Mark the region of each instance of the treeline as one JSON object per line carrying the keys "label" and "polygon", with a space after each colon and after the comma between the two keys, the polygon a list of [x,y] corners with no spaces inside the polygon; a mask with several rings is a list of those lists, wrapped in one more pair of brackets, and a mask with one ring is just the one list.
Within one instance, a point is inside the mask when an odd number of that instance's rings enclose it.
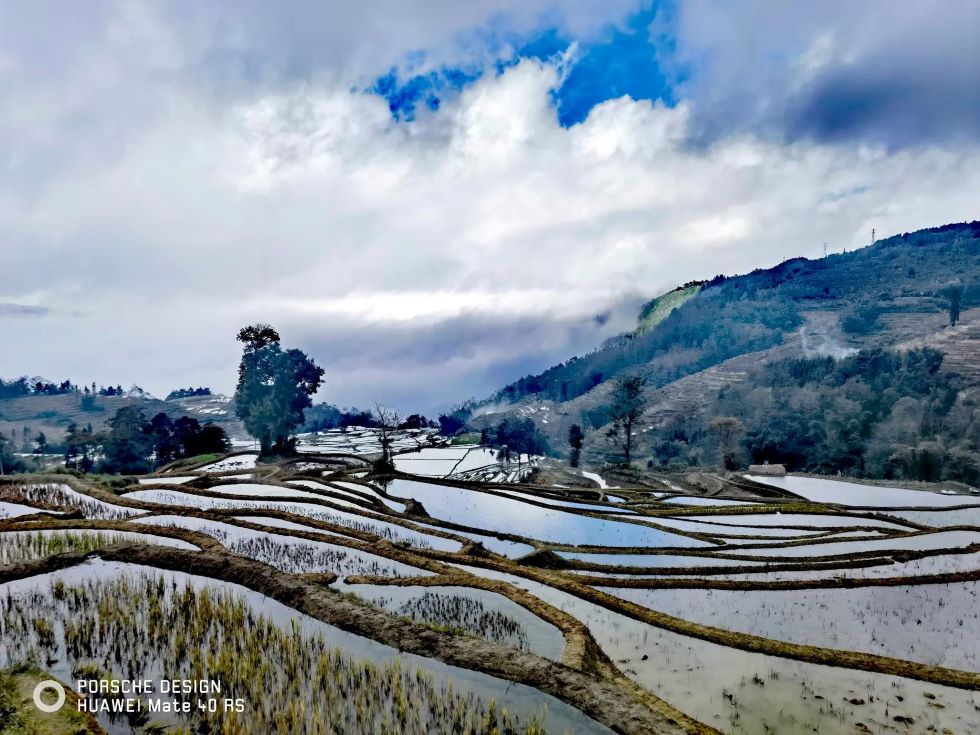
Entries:
{"label": "treeline", "polygon": [[[356,427],[376,428],[381,424],[371,410],[364,410],[352,407],[342,409],[330,403],[319,403],[305,410],[304,422],[300,427],[300,432],[315,432]],[[464,429],[469,414],[465,410],[457,409],[449,414],[440,415],[437,420],[432,420],[421,414],[412,414],[403,419],[396,428],[405,430],[412,429],[440,429],[441,433],[451,436]]]}
{"label": "treeline", "polygon": [[[122,396],[126,394],[121,385],[113,386],[97,386],[95,382],[90,385],[79,386],[68,380],[57,383],[50,383],[39,380],[35,382],[23,377],[12,381],[0,380],[0,400],[11,399],[29,396],[54,395],[113,396]],[[135,385],[131,391],[141,395],[145,392]]]}
{"label": "treeline", "polygon": [[502,421],[492,428],[486,428],[481,431],[480,444],[500,449],[505,449],[516,454],[545,455],[550,453],[550,448],[546,437],[540,432],[532,419],[528,418],[509,418]]}
{"label": "treeline", "polygon": [[66,380],[60,383],[47,383],[40,381],[31,382],[26,378],[20,378],[13,381],[4,381],[0,378],[0,400],[32,395],[57,395],[78,392],[78,387]]}
{"label": "treeline", "polygon": [[165,400],[172,400],[192,397],[211,396],[213,391],[208,387],[190,387],[186,388],[181,388],[173,390],[168,394]]}
{"label": "treeline", "polygon": [[942,370],[943,354],[929,348],[900,353],[875,349],[844,358],[789,359],[758,368],[742,383],[722,388],[708,411],[708,420],[679,416],[662,428],[644,435],[651,466],[676,467],[723,464],[730,469],[740,469],[751,463],[782,463],[790,470],[864,477],[934,481],[947,479],[976,484],[980,481],[980,415],[976,398],[960,393],[958,375]]}
{"label": "treeline", "polygon": [[65,466],[87,472],[124,473],[128,474],[145,473],[178,459],[207,454],[227,452],[230,448],[228,437],[221,427],[209,423],[202,425],[195,419],[185,416],[173,420],[162,411],[148,420],[142,410],[134,406],[120,408],[107,423],[107,431],[94,431],[91,424],[80,428],[75,422],[68,426],[65,439]]}
{"label": "treeline", "polygon": [[300,433],[316,432],[339,428],[360,427],[366,427],[374,425],[374,418],[371,411],[358,409],[354,407],[343,409],[328,403],[318,403],[304,410],[304,421],[299,428]]}

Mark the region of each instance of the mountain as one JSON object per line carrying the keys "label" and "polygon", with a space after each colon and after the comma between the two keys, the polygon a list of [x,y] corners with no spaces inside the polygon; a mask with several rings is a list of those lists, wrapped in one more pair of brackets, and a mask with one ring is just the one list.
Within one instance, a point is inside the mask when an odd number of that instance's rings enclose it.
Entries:
{"label": "mountain", "polygon": [[77,393],[67,393],[51,395],[27,395],[0,399],[0,432],[7,438],[13,437],[13,445],[19,449],[25,444],[25,428],[30,441],[42,431],[53,448],[61,444],[67,428],[73,422],[83,427],[90,423],[96,431],[104,427],[117,410],[128,405],[138,405],[149,419],[161,411],[175,419],[186,415],[202,423],[211,422],[219,425],[233,438],[247,438],[247,433],[235,414],[232,399],[221,395],[198,396],[162,401],[138,389],[134,388],[114,396],[95,395],[87,396]]}
{"label": "mountain", "polygon": [[[709,459],[689,454],[694,444],[710,454],[711,441],[703,440],[727,390],[764,388],[779,401],[781,394],[796,396],[798,389],[781,386],[786,374],[779,365],[797,360],[846,360],[860,352],[859,365],[869,351],[934,349],[942,355],[942,374],[951,376],[959,403],[975,398],[980,378],[980,222],[947,225],[892,237],[855,251],[829,255],[821,259],[793,258],[776,266],[733,277],[717,276],[707,281],[687,284],[647,303],[640,315],[636,329],[613,339],[593,351],[511,383],[477,405],[469,422],[476,429],[492,428],[505,418],[531,418],[557,455],[567,454],[567,431],[574,422],[591,432],[582,457],[594,463],[609,458],[610,449],[601,437],[609,429],[611,394],[619,376],[642,375],[648,407],[643,416],[639,457],[656,465],[670,464],[676,459],[693,465]],[[743,449],[746,461],[760,458],[747,437]],[[830,387],[813,383],[806,388],[812,393],[834,395]],[[959,300],[957,326],[950,328],[952,302]],[[663,442],[678,444],[675,452],[661,449]]]}

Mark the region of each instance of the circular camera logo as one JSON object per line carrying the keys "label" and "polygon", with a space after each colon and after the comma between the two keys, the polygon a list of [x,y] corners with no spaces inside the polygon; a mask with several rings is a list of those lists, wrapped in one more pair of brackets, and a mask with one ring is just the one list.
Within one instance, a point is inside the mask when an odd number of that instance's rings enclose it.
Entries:
{"label": "circular camera logo", "polygon": [[[38,683],[33,692],[33,700],[35,705],[40,711],[48,713],[56,712],[61,709],[65,702],[66,696],[64,687],[57,680],[45,680]],[[55,701],[49,704],[42,700],[42,694],[49,690],[55,692]]]}

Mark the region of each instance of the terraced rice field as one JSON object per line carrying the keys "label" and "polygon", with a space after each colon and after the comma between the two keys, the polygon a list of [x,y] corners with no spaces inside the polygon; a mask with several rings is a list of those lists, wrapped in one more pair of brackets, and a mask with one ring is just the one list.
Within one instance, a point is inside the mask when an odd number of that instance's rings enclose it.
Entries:
{"label": "terraced rice field", "polygon": [[[66,681],[93,670],[120,677],[159,676],[163,671],[221,678],[249,701],[244,713],[174,715],[164,727],[238,732],[787,733],[980,733],[980,520],[975,497],[811,478],[766,479],[783,497],[703,497],[677,486],[659,499],[647,489],[617,487],[615,500],[604,500],[602,477],[592,500],[567,488],[503,482],[523,478],[482,448],[441,446],[442,440],[417,431],[400,436],[396,478],[374,478],[366,473],[378,443],[370,430],[305,437],[302,459],[265,465],[252,454],[236,454],[196,467],[144,478],[117,491],[71,476],[41,476],[0,482],[0,667],[31,661]],[[99,719],[107,733],[134,732],[127,721]],[[193,645],[178,631],[211,620]]]}

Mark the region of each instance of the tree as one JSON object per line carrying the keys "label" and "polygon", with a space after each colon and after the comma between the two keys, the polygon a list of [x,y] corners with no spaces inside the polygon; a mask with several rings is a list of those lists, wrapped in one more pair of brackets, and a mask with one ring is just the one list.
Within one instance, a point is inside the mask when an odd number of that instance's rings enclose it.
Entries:
{"label": "tree", "polygon": [[166,413],[160,412],[151,419],[147,430],[151,438],[156,464],[160,466],[172,462],[181,455],[181,445],[174,435],[173,428],[174,423]]}
{"label": "tree", "polygon": [[102,446],[104,455],[103,470],[108,472],[125,473],[145,473],[150,471],[151,465],[149,457],[153,448],[152,436],[147,430],[149,425],[142,411],[135,406],[125,406],[117,411],[108,422],[110,430],[107,436],[103,439]]}
{"label": "tree", "polygon": [[394,439],[394,432],[402,421],[396,409],[380,404],[375,404],[375,418],[377,425],[379,442],[381,447],[381,456],[374,464],[375,473],[389,473],[394,472],[394,467],[392,446]]}
{"label": "tree", "polygon": [[173,390],[168,394],[165,400],[172,400],[193,397],[204,396],[208,396],[212,395],[211,389],[207,387],[190,387],[186,388],[181,388]]}
{"label": "tree", "polygon": [[73,422],[68,426],[66,435],[65,464],[67,468],[77,468],[85,472],[91,471],[94,463],[92,457],[93,444],[95,440],[91,424],[82,430]]}
{"label": "tree", "polygon": [[728,416],[717,416],[710,421],[709,428],[718,438],[719,449],[724,467],[728,470],[734,470],[739,468],[738,449],[739,441],[744,431],[744,424],[739,418]]}
{"label": "tree", "polygon": [[579,424],[574,424],[569,428],[568,439],[571,450],[570,457],[570,464],[573,468],[579,466],[581,451],[584,439],[584,432]]}
{"label": "tree", "polygon": [[626,464],[630,464],[635,439],[634,430],[646,407],[646,400],[643,393],[646,381],[642,376],[627,376],[617,379],[613,391],[610,412],[611,426],[606,434],[607,438],[621,449]]}
{"label": "tree", "polygon": [[87,412],[98,412],[102,410],[98,403],[95,392],[83,395],[80,400],[80,410]]}
{"label": "tree", "polygon": [[399,428],[404,429],[422,429],[430,427],[430,423],[424,415],[416,414],[411,414],[402,422]]}
{"label": "tree", "polygon": [[339,408],[333,405],[326,403],[319,403],[309,408],[304,411],[304,423],[300,428],[301,431],[308,432],[317,432],[339,427],[343,414]]}
{"label": "tree", "polygon": [[166,464],[177,459],[207,454],[227,452],[230,448],[230,443],[224,430],[220,427],[210,423],[203,426],[194,418],[184,416],[172,421],[166,414],[161,412],[152,418],[145,431],[151,438],[157,466]]}
{"label": "tree", "polygon": [[370,411],[357,409],[356,407],[350,407],[342,412],[338,425],[341,429],[345,430],[351,427],[369,427],[375,425],[375,419]]}
{"label": "tree", "polygon": [[279,335],[270,325],[257,324],[241,329],[236,338],[244,345],[235,397],[236,411],[248,430],[260,443],[262,455],[291,453],[289,438],[291,430],[303,423],[305,409],[312,405],[311,397],[321,385],[324,370],[318,366],[303,352],[297,349],[282,350]]}
{"label": "tree", "polygon": [[197,454],[224,453],[230,451],[231,447],[230,441],[224,429],[212,423],[208,423],[201,427],[198,437]]}
{"label": "tree", "polygon": [[46,454],[48,446],[48,442],[46,437],[43,432],[39,432],[35,440],[36,447],[35,452],[37,454],[42,455]]}
{"label": "tree", "polygon": [[0,433],[0,475],[10,474],[25,471],[26,466],[22,460],[16,456],[12,444]]}
{"label": "tree", "polygon": [[465,428],[465,421],[453,414],[442,414],[438,418],[440,433],[446,436],[453,436],[460,431]]}
{"label": "tree", "polygon": [[949,292],[949,317],[951,326],[955,326],[959,320],[960,314],[961,288],[957,287],[952,287]]}
{"label": "tree", "polygon": [[472,412],[471,407],[471,401],[454,407],[451,411],[438,417],[438,421],[440,433],[445,436],[454,436],[465,429]]}
{"label": "tree", "polygon": [[76,466],[78,455],[79,454],[77,441],[78,433],[78,427],[76,423],[72,422],[68,426],[66,430],[64,459],[66,468],[72,468]]}
{"label": "tree", "polygon": [[175,445],[176,456],[183,457],[191,457],[206,453],[198,450],[198,436],[202,428],[196,419],[186,416],[182,416],[174,421],[172,427],[172,439]]}
{"label": "tree", "polygon": [[492,431],[486,433],[486,442],[489,446],[508,449],[505,454],[509,457],[512,452],[519,456],[523,454],[536,455],[546,454],[548,450],[548,442],[531,418],[512,418],[502,420]]}

